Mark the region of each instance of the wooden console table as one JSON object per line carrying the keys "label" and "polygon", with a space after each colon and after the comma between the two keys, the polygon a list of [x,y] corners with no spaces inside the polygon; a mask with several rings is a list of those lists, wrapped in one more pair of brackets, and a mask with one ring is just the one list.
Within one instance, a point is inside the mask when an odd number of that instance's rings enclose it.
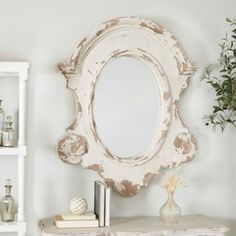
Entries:
{"label": "wooden console table", "polygon": [[146,217],[124,218],[115,218],[111,219],[111,227],[86,228],[66,229],[58,229],[54,224],[52,219],[45,219],[40,221],[39,224],[42,234],[42,236],[182,236],[186,235],[191,236],[224,236],[227,231],[229,231],[229,228],[223,224],[220,223],[209,217],[197,215],[195,216],[182,216],[180,220],[177,224],[166,224],[158,217]]}

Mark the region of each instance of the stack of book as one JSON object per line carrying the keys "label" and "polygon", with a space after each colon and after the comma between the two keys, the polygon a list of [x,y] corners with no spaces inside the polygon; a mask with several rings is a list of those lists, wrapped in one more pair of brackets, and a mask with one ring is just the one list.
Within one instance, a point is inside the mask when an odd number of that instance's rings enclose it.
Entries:
{"label": "stack of book", "polygon": [[99,225],[98,219],[97,219],[95,214],[93,212],[89,212],[87,213],[82,215],[78,215],[70,213],[63,213],[54,217],[54,221],[57,228],[74,228],[93,227],[98,227]]}
{"label": "stack of book", "polygon": [[94,186],[94,212],[88,212],[84,214],[80,215],[75,214],[71,213],[63,213],[54,217],[54,221],[57,228],[73,228],[94,227],[100,227],[109,226],[110,224],[110,188],[107,188],[103,183],[99,181],[95,181]]}
{"label": "stack of book", "polygon": [[97,215],[98,219],[100,228],[101,227],[110,225],[110,188],[107,188],[103,183],[99,181],[95,181],[94,188],[94,213]]}

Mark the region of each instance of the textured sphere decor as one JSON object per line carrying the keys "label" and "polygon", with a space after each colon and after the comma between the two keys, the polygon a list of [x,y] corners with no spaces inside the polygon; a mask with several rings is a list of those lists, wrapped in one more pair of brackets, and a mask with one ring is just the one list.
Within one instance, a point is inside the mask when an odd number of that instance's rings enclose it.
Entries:
{"label": "textured sphere decor", "polygon": [[70,211],[74,214],[81,215],[86,213],[88,206],[87,201],[85,199],[78,197],[74,197],[70,202]]}

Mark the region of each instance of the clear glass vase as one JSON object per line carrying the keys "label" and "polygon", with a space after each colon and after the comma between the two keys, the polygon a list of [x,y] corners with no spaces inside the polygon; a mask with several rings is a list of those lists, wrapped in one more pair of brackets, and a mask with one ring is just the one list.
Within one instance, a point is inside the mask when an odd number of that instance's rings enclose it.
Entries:
{"label": "clear glass vase", "polygon": [[2,143],[4,147],[13,147],[15,143],[15,132],[12,126],[13,124],[12,120],[11,122],[11,117],[9,116],[7,116],[7,121],[5,123],[5,128],[3,129],[2,136]]}
{"label": "clear glass vase", "polygon": [[160,215],[164,222],[167,223],[177,223],[179,221],[181,214],[181,210],[180,208],[174,200],[173,195],[175,194],[168,194],[168,198],[167,200],[160,209]]}
{"label": "clear glass vase", "polygon": [[0,146],[4,145],[3,144],[2,138],[3,134],[1,133],[3,133],[4,123],[4,112],[1,105],[2,101],[1,99],[0,102]]}
{"label": "clear glass vase", "polygon": [[14,199],[11,194],[11,187],[12,189],[11,181],[9,178],[6,182],[5,186],[6,194],[3,198],[1,202],[1,220],[4,222],[9,222],[14,221],[15,218],[16,208]]}

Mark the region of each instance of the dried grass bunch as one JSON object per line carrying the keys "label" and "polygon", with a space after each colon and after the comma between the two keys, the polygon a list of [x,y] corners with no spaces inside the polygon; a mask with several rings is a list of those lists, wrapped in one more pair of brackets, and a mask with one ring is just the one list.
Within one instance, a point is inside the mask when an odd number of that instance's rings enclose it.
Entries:
{"label": "dried grass bunch", "polygon": [[173,195],[178,187],[182,187],[186,186],[186,183],[182,180],[175,174],[182,168],[180,167],[173,169],[170,166],[170,170],[166,173],[168,174],[164,177],[164,180],[162,186],[166,191],[168,195],[169,196],[173,196]]}

